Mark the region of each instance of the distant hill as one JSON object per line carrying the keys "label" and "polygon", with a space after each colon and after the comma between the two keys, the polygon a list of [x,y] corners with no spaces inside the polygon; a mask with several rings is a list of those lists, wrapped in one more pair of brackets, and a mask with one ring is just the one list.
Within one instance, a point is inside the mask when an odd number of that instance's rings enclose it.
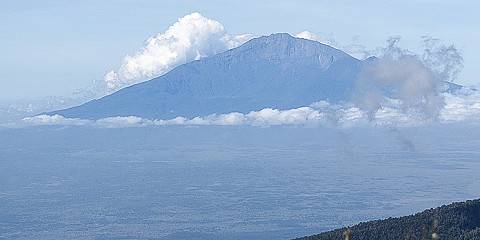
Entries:
{"label": "distant hill", "polygon": [[314,41],[292,37],[284,32],[250,40],[241,46],[217,55],[188,63],[177,67],[163,76],[125,88],[101,99],[91,101],[80,106],[50,113],[70,117],[94,119],[113,116],[125,116],[134,115],[147,118],[159,118],[166,119],[181,116],[189,117],[202,116],[215,113],[246,112],[270,107],[284,109],[305,106],[322,99],[334,102],[345,99],[349,96],[356,76],[361,69],[363,62],[337,49]]}
{"label": "distant hill", "polygon": [[343,228],[308,237],[299,238],[296,240],[341,240],[346,239],[344,235],[350,233],[350,240],[377,240],[418,239],[464,240],[480,240],[480,199],[459,203],[455,203],[437,208],[428,210],[414,215],[404,217],[373,221],[362,223],[349,228]]}

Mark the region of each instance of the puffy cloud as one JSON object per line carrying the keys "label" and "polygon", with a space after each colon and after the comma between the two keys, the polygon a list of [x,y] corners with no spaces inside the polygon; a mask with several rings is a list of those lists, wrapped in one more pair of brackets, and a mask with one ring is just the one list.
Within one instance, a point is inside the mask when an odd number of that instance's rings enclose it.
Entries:
{"label": "puffy cloud", "polygon": [[167,120],[154,120],[153,123],[155,125],[186,125],[186,124],[188,121],[188,119],[180,116],[173,119]]}
{"label": "puffy cloud", "polygon": [[134,126],[149,125],[151,121],[142,119],[142,118],[135,116],[128,116],[126,117],[111,117],[100,119],[95,122],[96,125],[107,127],[119,127]]}
{"label": "puffy cloud", "polygon": [[123,59],[123,63],[117,71],[110,71],[105,75],[104,80],[109,89],[116,89],[153,78],[161,75],[181,64],[219,53],[238,46],[253,37],[249,34],[237,35],[231,35],[227,33],[223,25],[217,21],[207,18],[196,12],[181,18],[164,32],[149,38],[146,42],[144,47],[132,56],[128,55]]}
{"label": "puffy cloud", "polygon": [[309,123],[313,123],[321,121],[324,117],[323,113],[310,107],[301,107],[299,108],[286,110],[280,111],[282,110],[268,108],[255,112],[256,111],[251,112],[246,115],[247,121],[252,125],[260,126],[273,125],[285,125],[283,124],[292,125],[305,124]]}
{"label": "puffy cloud", "polygon": [[218,114],[220,115],[215,114],[204,117],[196,117],[186,123],[196,125],[241,125],[246,124],[247,120],[246,116],[244,114],[236,112],[231,112],[233,113],[223,114]]}
{"label": "puffy cloud", "polygon": [[358,108],[356,107],[350,107],[346,108],[339,108],[335,114],[337,118],[337,124],[341,126],[345,126],[348,127],[366,123],[366,114]]}
{"label": "puffy cloud", "polygon": [[480,120],[480,94],[476,91],[471,92],[467,92],[455,94],[451,94],[449,93],[445,94],[445,98],[446,104],[442,110],[440,114],[440,118],[444,121],[448,122],[452,122],[470,120]]}

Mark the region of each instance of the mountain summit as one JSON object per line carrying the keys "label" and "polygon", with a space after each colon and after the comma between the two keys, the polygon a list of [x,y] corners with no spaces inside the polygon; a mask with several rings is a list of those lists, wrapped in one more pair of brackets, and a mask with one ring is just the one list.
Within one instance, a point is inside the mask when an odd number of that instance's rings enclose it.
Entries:
{"label": "mountain summit", "polygon": [[216,55],[182,65],[157,78],[122,89],[112,94],[76,107],[49,113],[78,118],[95,119],[114,116],[136,116],[153,119],[166,119],[182,116],[188,117],[203,116],[216,113],[245,112],[267,108],[289,109],[308,105],[318,100],[340,101],[348,98],[354,81],[364,63],[339,50],[315,41],[293,37],[285,32],[253,39],[238,47]]}

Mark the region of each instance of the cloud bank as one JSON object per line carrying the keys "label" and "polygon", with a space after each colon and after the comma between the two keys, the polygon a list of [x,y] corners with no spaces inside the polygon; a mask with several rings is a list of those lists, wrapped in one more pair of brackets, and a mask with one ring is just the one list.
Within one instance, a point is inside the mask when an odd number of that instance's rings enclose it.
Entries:
{"label": "cloud bank", "polygon": [[129,55],[125,57],[119,69],[110,71],[105,75],[104,80],[105,84],[110,90],[114,90],[159,76],[179,65],[216,54],[238,46],[252,38],[251,34],[235,35],[231,35],[227,33],[223,25],[217,21],[204,17],[199,13],[195,12],[181,18],[164,32],[151,37],[146,42],[142,49],[131,56]]}
{"label": "cloud bank", "polygon": [[[122,116],[105,118],[97,120],[73,119],[57,115],[50,116],[46,115],[24,118],[22,122],[24,126],[53,125],[78,126],[88,126],[114,128],[121,127],[162,126],[178,125],[183,126],[202,126],[206,125],[225,126],[258,126],[262,127],[282,125],[315,126],[319,125],[345,127],[366,126],[392,126],[399,127],[416,126],[431,123],[433,119],[426,119],[416,113],[404,111],[402,103],[395,99],[389,99],[382,108],[377,109],[373,114],[357,107],[353,104],[336,105],[323,101],[317,102],[305,107],[283,110],[268,108],[247,113],[241,113],[235,112],[223,114],[214,114],[206,116],[201,116],[190,119],[180,116],[173,119],[146,119],[135,116]],[[436,122],[444,123],[463,122],[478,122],[480,118],[480,93],[476,91],[466,91],[458,94],[442,93],[445,100],[445,107],[440,110]]]}

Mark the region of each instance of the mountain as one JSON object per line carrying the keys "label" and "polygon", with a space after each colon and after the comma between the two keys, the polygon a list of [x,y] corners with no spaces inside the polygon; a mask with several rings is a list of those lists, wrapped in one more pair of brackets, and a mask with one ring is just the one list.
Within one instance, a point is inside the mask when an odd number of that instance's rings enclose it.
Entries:
{"label": "mountain", "polygon": [[474,200],[461,203],[455,203],[434,209],[430,209],[414,215],[404,217],[373,221],[359,224],[352,227],[339,229],[308,237],[299,238],[296,240],[337,240],[346,239],[345,234],[350,235],[350,240],[380,240],[403,239],[430,239],[453,240],[480,240],[480,200]]}
{"label": "mountain", "polygon": [[364,63],[339,50],[315,41],[297,38],[285,33],[279,33],[250,40],[241,46],[213,56],[182,65],[157,78],[122,89],[112,94],[76,107],[49,113],[78,118],[95,119],[113,116],[128,116],[133,115],[153,119],[167,119],[179,116],[191,117],[208,115],[213,113],[246,112],[269,107],[283,109],[305,106],[319,100],[326,100],[337,102],[346,99],[349,95],[355,78]]}
{"label": "mountain", "polygon": [[[179,116],[189,117],[204,116],[216,113],[240,112],[245,113],[266,108],[288,109],[306,106],[321,99],[334,103],[350,100],[357,76],[365,65],[371,64],[379,59],[373,57],[360,61],[342,51],[315,41],[293,37],[285,32],[253,39],[238,47],[216,55],[179,66],[157,78],[122,89],[110,95],[91,101],[79,106],[49,113],[49,115],[57,114],[72,118],[95,119],[116,116],[137,116],[150,119],[170,119]],[[444,91],[454,91],[462,86],[445,82]]]}

